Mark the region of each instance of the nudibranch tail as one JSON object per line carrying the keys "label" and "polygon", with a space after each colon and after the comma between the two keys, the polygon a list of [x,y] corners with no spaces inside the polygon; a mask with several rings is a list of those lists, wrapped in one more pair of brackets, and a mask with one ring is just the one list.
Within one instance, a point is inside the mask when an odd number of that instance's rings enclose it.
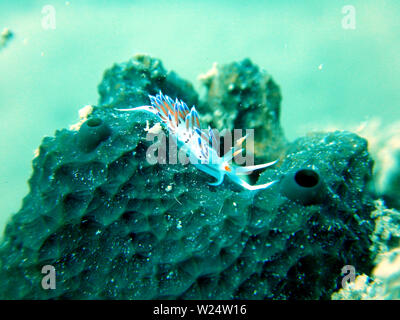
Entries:
{"label": "nudibranch tail", "polygon": [[256,190],[265,189],[270,187],[278,181],[274,181],[259,185],[251,185],[238,177],[238,175],[244,175],[250,173],[251,171],[265,168],[277,163],[278,160],[268,163],[244,167],[232,166],[228,164],[234,157],[243,151],[242,145],[247,137],[247,135],[237,140],[233,148],[224,155],[220,157],[215,149],[219,145],[213,131],[209,126],[207,130],[202,130],[198,113],[194,105],[191,109],[181,100],[175,99],[175,101],[160,91],[156,96],[149,95],[151,105],[146,105],[133,108],[115,109],[119,111],[143,111],[151,113],[157,116],[162,124],[168,129],[169,133],[175,136],[179,146],[183,148],[192,162],[198,169],[218,179],[214,182],[208,184],[216,187],[222,183],[226,174],[234,182],[248,190]]}

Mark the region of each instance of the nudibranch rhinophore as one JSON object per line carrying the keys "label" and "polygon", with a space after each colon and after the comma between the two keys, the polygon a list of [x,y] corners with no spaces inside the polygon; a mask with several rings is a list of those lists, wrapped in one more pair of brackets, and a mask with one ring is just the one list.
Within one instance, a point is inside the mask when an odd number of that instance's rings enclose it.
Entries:
{"label": "nudibranch rhinophore", "polygon": [[278,180],[259,185],[251,185],[239,177],[239,175],[245,175],[252,171],[265,168],[275,164],[278,160],[268,163],[243,167],[231,164],[231,160],[244,149],[240,148],[246,136],[237,140],[234,146],[224,155],[220,157],[217,151],[213,146],[217,145],[217,141],[212,129],[208,126],[208,130],[201,130],[199,117],[195,107],[189,109],[183,101],[176,99],[174,102],[169,96],[165,95],[160,91],[156,96],[149,95],[151,105],[148,105],[125,109],[115,109],[119,111],[144,111],[156,115],[164,127],[168,129],[169,134],[175,137],[180,148],[184,150],[189,157],[192,164],[202,171],[214,177],[217,181],[209,184],[215,186],[220,185],[226,175],[234,182],[249,190],[256,190],[268,188],[277,182]]}

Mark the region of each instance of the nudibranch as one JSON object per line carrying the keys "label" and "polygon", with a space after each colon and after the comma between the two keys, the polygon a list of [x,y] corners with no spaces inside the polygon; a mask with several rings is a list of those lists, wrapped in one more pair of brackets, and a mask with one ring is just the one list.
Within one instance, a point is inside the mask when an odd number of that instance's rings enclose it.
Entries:
{"label": "nudibranch", "polygon": [[234,165],[231,160],[242,151],[241,145],[247,136],[237,140],[234,146],[224,155],[220,157],[217,151],[213,146],[218,145],[217,141],[212,129],[208,126],[208,130],[202,130],[201,128],[198,114],[194,105],[191,109],[181,100],[172,100],[169,96],[165,95],[160,91],[156,96],[149,95],[151,105],[146,105],[133,108],[123,109],[115,109],[119,111],[141,111],[148,112],[157,116],[163,126],[167,128],[169,134],[175,137],[179,148],[183,149],[185,153],[189,156],[190,162],[200,170],[214,177],[218,180],[208,185],[216,186],[220,185],[223,181],[226,174],[232,181],[249,190],[253,190],[266,189],[279,181],[274,181],[259,185],[251,185],[239,177],[239,175],[245,175],[252,171],[265,168],[275,164],[277,160],[273,162],[243,167]]}

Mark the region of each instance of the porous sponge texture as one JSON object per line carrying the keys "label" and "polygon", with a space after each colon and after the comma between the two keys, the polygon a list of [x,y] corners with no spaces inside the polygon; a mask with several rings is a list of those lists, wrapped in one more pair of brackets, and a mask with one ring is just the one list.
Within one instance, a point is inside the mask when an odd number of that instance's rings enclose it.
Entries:
{"label": "porous sponge texture", "polygon": [[[355,264],[360,272],[368,272],[370,267],[368,256],[371,201],[364,189],[370,177],[371,165],[365,141],[354,134],[346,133],[325,134],[296,141],[281,164],[261,175],[258,183],[277,179],[296,166],[318,166],[327,188],[326,201],[320,205],[305,206],[281,196],[278,185],[256,193],[245,190],[227,181],[219,187],[208,186],[214,180],[191,165],[151,164],[146,160],[146,152],[152,142],[146,140],[146,124],[153,125],[155,118],[144,113],[127,113],[116,111],[111,101],[121,101],[120,91],[114,98],[112,89],[122,81],[120,88],[130,81],[126,67],[119,66],[103,82],[109,84],[102,97],[112,104],[95,107],[88,118],[109,128],[109,136],[103,136],[94,149],[82,148],[82,131],[58,130],[54,137],[45,138],[33,163],[34,172],[29,181],[30,189],[21,209],[7,226],[0,250],[0,298],[5,299],[229,299],[293,299],[328,298],[335,289],[343,264]],[[53,265],[56,271],[56,290],[44,290],[41,285],[43,265]],[[326,154],[332,154],[333,165],[341,164],[336,171],[325,165]],[[150,73],[142,62],[145,57],[141,56],[128,66],[138,64]],[[152,79],[145,86],[134,89],[144,92]],[[174,88],[167,80],[165,88]]]}
{"label": "porous sponge texture", "polygon": [[[7,297],[35,299],[40,298],[127,298],[148,299],[166,297],[177,297],[185,292],[204,274],[217,274],[233,262],[241,252],[236,243],[241,236],[245,211],[241,210],[242,204],[234,211],[222,206],[232,193],[229,189],[206,187],[206,179],[191,166],[171,165],[150,165],[146,160],[146,150],[150,143],[145,140],[145,124],[148,117],[144,115],[127,116],[115,117],[112,127],[113,135],[93,152],[87,153],[76,148],[79,132],[64,130],[57,132],[55,138],[45,139],[33,163],[35,170],[30,182],[31,192],[25,199],[23,207],[6,229],[6,240],[2,248],[2,263],[6,273],[1,274],[1,283],[6,285],[2,292]],[[41,267],[49,264],[55,266],[57,277],[57,289],[45,291],[41,287]],[[112,121],[114,111],[94,110],[95,114],[106,122]],[[24,273],[25,282],[15,272],[19,270]],[[14,255],[3,255],[12,250]]]}

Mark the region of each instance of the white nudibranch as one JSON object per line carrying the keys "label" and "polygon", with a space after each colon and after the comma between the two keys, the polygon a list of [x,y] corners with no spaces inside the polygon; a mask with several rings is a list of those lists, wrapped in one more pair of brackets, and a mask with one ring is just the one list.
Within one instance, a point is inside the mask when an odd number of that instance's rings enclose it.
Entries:
{"label": "white nudibranch", "polygon": [[218,145],[217,141],[212,129],[208,126],[208,130],[201,130],[201,128],[198,114],[194,106],[190,110],[183,101],[176,99],[174,102],[168,95],[164,95],[160,92],[155,96],[148,95],[152,104],[126,109],[115,109],[119,111],[142,111],[151,113],[157,116],[160,121],[168,130],[170,135],[173,135],[176,139],[179,147],[184,149],[190,160],[190,162],[200,170],[214,177],[217,181],[208,184],[215,186],[222,184],[225,174],[234,182],[249,190],[254,190],[265,189],[278,182],[277,180],[259,185],[251,185],[239,177],[239,175],[245,175],[252,171],[268,167],[278,162],[278,160],[268,163],[243,167],[231,164],[231,160],[243,150],[241,146],[247,136],[237,140],[234,147],[224,155],[221,158],[213,146]]}

